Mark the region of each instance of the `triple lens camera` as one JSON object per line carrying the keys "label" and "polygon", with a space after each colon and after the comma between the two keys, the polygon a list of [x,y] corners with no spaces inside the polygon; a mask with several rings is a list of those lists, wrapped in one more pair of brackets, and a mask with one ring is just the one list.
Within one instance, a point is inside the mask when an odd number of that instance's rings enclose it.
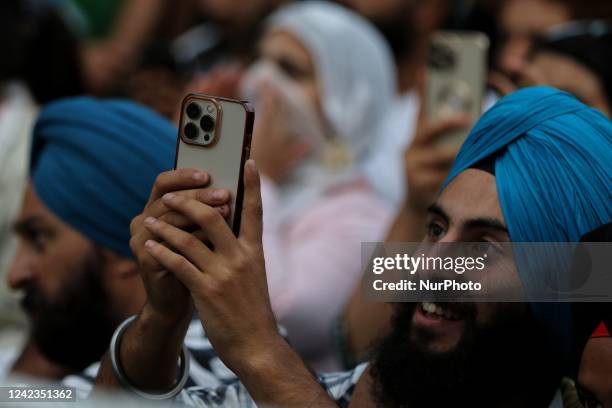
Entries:
{"label": "triple lens camera", "polygon": [[183,127],[182,132],[187,143],[205,146],[213,144],[216,138],[216,129],[220,114],[220,108],[211,101],[194,101],[192,100],[184,110]]}

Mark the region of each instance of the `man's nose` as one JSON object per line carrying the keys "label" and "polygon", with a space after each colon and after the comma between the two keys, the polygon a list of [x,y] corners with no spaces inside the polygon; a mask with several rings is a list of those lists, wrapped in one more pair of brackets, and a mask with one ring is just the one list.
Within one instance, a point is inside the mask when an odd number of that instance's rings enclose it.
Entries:
{"label": "man's nose", "polygon": [[6,282],[9,287],[13,289],[19,289],[24,287],[34,279],[34,272],[32,266],[32,262],[31,255],[29,255],[27,249],[22,245],[20,245],[14,258],[13,263],[6,277]]}

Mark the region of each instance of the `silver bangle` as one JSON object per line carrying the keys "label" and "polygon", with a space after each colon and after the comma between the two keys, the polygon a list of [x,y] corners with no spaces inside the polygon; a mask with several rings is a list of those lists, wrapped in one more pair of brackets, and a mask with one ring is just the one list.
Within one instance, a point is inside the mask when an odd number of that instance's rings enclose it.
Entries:
{"label": "silver bangle", "polygon": [[122,337],[129,326],[138,316],[134,315],[122,322],[115,331],[112,337],[110,347],[110,355],[113,373],[122,386],[126,389],[144,398],[151,400],[166,400],[174,397],[179,394],[187,382],[189,377],[189,368],[190,356],[187,348],[183,344],[180,357],[180,372],[179,379],[174,387],[170,391],[159,394],[148,393],[133,386],[129,381],[119,361],[120,347]]}

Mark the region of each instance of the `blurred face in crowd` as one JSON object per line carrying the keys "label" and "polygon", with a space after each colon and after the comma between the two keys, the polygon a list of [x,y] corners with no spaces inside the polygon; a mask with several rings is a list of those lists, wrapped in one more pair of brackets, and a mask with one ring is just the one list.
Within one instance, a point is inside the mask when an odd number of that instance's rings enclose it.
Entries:
{"label": "blurred face in crowd", "polygon": [[[482,406],[496,406],[492,402],[505,397],[504,387],[519,378],[524,380],[534,373],[526,373],[526,367],[538,366],[543,370],[550,369],[554,364],[547,364],[547,349],[543,342],[541,332],[526,303],[470,303],[464,302],[436,303],[432,313],[432,303],[423,302],[418,304],[396,303],[392,334],[382,342],[374,362],[375,392],[381,402],[394,406],[464,406]],[[430,210],[426,242],[489,242],[493,248],[496,243],[509,242],[509,237],[497,195],[494,175],[481,170],[468,169],[456,177],[442,193]],[[534,402],[543,399],[542,407],[551,400],[552,395],[533,395]],[[541,389],[546,390],[545,380],[540,380]],[[425,370],[414,370],[414,367],[425,367]],[[476,202],[472,197],[480,197]]]}
{"label": "blurred face in crowd", "polygon": [[598,407],[597,401],[605,408],[612,407],[612,371],[612,338],[608,337],[602,337],[600,338],[593,338],[588,341],[583,352],[580,367],[577,386],[585,408]]}
{"label": "blurred face in crowd", "polygon": [[612,107],[606,96],[602,83],[596,75],[588,68],[571,58],[553,52],[541,51],[536,54],[528,64],[528,71],[532,73],[538,84],[547,85],[570,92],[584,103],[597,109],[609,117],[612,115]]}
{"label": "blurred face in crowd", "polygon": [[549,0],[507,0],[500,12],[499,23],[501,34],[501,44],[497,60],[497,68],[511,78],[515,78],[525,64],[533,40],[553,26],[569,21],[571,17],[568,9],[560,2]]}
{"label": "blurred face in crowd", "polygon": [[[144,302],[144,289],[137,290],[125,280],[124,288],[119,289],[116,277],[127,274],[135,268],[135,264],[96,246],[84,236],[60,220],[39,200],[31,183],[26,191],[21,212],[13,227],[20,238],[20,246],[12,267],[7,276],[7,283],[13,289],[23,291],[22,305],[31,322],[31,337],[43,355],[55,363],[77,370],[81,370],[101,357],[107,348],[114,328],[123,316],[118,317],[118,310],[125,306],[126,295],[137,302],[139,298]],[[122,291],[131,291],[121,297]]]}
{"label": "blurred face in crowd", "polygon": [[291,80],[293,84],[297,85],[302,93],[310,104],[318,108],[320,106],[319,97],[319,86],[315,69],[314,63],[311,56],[307,50],[297,38],[291,34],[283,31],[272,31],[263,38],[260,48],[260,59],[272,63],[287,77]]}
{"label": "blurred face in crowd", "polygon": [[339,2],[354,10],[370,21],[384,36],[398,61],[409,56],[418,38],[425,38],[433,31],[439,28],[446,15],[447,0],[378,0],[374,1],[368,0],[340,0]]}
{"label": "blurred face in crowd", "polygon": [[[293,34],[280,30],[273,30],[265,34],[260,43],[259,58],[243,83],[249,83],[253,93],[249,97],[257,101],[258,116],[255,122],[252,150],[252,156],[257,162],[262,173],[277,183],[285,180],[300,163],[315,150],[316,139],[313,135],[324,131],[326,121],[322,111],[320,99],[320,86],[317,76],[313,58],[304,46]],[[258,69],[266,71],[265,78],[255,79]]]}

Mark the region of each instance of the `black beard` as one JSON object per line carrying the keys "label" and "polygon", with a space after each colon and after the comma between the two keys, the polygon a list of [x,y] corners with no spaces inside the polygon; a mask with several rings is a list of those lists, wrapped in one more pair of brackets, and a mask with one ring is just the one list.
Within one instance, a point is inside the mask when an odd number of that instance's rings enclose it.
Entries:
{"label": "black beard", "polygon": [[56,363],[76,371],[81,371],[91,364],[99,360],[108,348],[116,323],[110,316],[109,300],[102,283],[102,277],[105,261],[99,250],[95,250],[85,256],[80,266],[69,273],[71,279],[64,282],[56,301],[52,301],[36,286],[31,286],[26,289],[26,294],[22,302],[24,309],[35,314],[32,324],[31,338],[44,356]]}
{"label": "black beard", "polygon": [[553,354],[542,331],[524,305],[512,304],[498,304],[493,322],[483,326],[475,323],[475,305],[465,304],[458,306],[464,309],[466,323],[463,337],[453,350],[435,354],[422,345],[427,339],[427,333],[416,333],[411,325],[416,304],[397,304],[393,322],[393,332],[381,342],[370,370],[373,381],[373,392],[378,404],[389,407],[493,407],[508,401],[522,400],[520,406],[544,407],[549,405],[561,378],[558,357]]}

